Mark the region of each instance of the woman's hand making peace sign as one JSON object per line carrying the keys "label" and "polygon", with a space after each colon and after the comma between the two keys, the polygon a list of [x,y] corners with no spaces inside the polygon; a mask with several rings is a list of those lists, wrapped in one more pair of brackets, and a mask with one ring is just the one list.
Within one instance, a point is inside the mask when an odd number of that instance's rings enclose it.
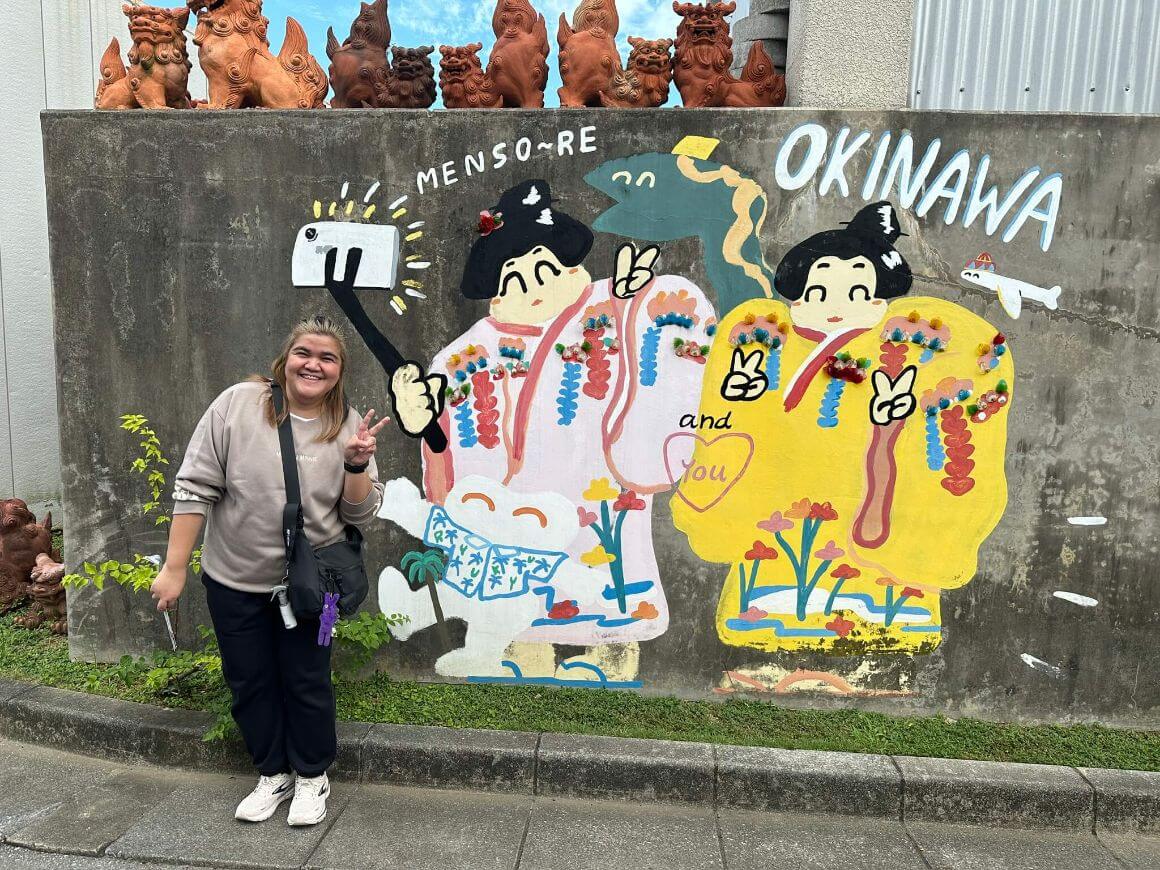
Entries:
{"label": "woman's hand making peace sign", "polygon": [[358,466],[366,465],[375,454],[377,433],[390,422],[390,418],[385,417],[377,423],[373,423],[375,411],[372,407],[363,418],[357,431],[346,444],[344,448],[344,459],[347,464]]}

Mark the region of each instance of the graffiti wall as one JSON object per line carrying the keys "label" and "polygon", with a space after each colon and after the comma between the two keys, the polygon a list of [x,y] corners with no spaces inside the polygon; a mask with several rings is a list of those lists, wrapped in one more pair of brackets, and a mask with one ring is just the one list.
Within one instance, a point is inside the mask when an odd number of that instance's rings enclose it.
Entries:
{"label": "graffiti wall", "polygon": [[[45,116],[69,524],[73,558],[100,556],[134,534],[131,481],[118,464],[117,415],[146,412],[179,451],[205,405],[221,388],[267,366],[277,338],[298,315],[323,308],[348,319],[355,351],[351,382],[356,408],[396,406],[395,434],[381,439],[379,466],[390,483],[370,548],[380,610],[407,615],[381,665],[416,678],[620,689],[695,697],[733,696],[1011,718],[1160,723],[1160,654],[1153,638],[1160,594],[1150,575],[1160,539],[1160,449],[1156,440],[1157,288],[1160,284],[1160,170],[1151,151],[1160,122],[1141,118],[716,111],[605,113],[584,111],[486,114],[202,114],[196,117]],[[74,654],[101,658],[149,646],[155,629],[118,590],[80,595],[71,612]]]}

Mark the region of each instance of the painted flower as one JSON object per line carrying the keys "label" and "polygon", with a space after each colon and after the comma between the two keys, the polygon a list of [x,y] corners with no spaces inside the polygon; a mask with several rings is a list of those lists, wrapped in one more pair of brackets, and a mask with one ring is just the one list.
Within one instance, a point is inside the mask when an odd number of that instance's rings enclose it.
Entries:
{"label": "painted flower", "polygon": [[830,561],[837,559],[845,555],[845,551],[836,546],[836,542],[830,539],[825,546],[814,553],[815,557],[825,560]]}
{"label": "painted flower", "polygon": [[752,605],[748,610],[739,614],[738,618],[746,622],[756,622],[768,616],[768,612]]}
{"label": "painted flower", "polygon": [[832,506],[830,502],[820,503],[815,502],[810,506],[809,515],[809,519],[817,519],[830,521],[838,519],[838,513]]}
{"label": "painted flower", "polygon": [[652,620],[658,618],[659,612],[657,608],[649,602],[642,602],[631,614],[632,618],[644,620]]}
{"label": "painted flower", "polygon": [[564,620],[573,618],[579,614],[580,610],[575,600],[563,600],[555,603],[549,611],[547,616],[551,619]]}
{"label": "painted flower", "polygon": [[888,577],[878,577],[875,582],[877,585],[886,587],[889,586],[895,586],[899,585],[895,579]]}
{"label": "painted flower", "polygon": [[824,626],[832,631],[840,637],[844,638],[848,636],[855,626],[853,622],[844,618],[840,615],[836,615],[832,620]]}
{"label": "painted flower", "polygon": [[582,528],[590,526],[597,522],[597,516],[594,512],[586,510],[583,506],[577,506],[577,510],[579,522]]}
{"label": "painted flower", "polygon": [[584,564],[593,567],[610,564],[616,560],[615,556],[608,553],[602,545],[599,545],[585,553],[580,557],[580,561]]}
{"label": "painted flower", "polygon": [[745,558],[751,561],[776,559],[779,553],[772,547],[760,541],[754,541],[752,548],[746,552]]}
{"label": "painted flower", "polygon": [[503,217],[501,212],[497,212],[493,213],[487,210],[480,211],[479,220],[478,231],[481,236],[486,236],[503,226]]}
{"label": "painted flower", "polygon": [[904,587],[902,591],[902,597],[919,598],[923,598],[924,594],[922,591],[913,587]]}
{"label": "painted flower", "polygon": [[601,478],[590,481],[590,487],[584,491],[583,495],[584,499],[591,501],[603,501],[616,499],[619,495],[619,491],[613,488],[608,478]]}
{"label": "painted flower", "polygon": [[846,563],[842,563],[837,568],[830,572],[830,576],[843,580],[853,579],[859,577],[861,573],[860,570],[853,567]]}
{"label": "painted flower", "polygon": [[642,510],[646,507],[643,499],[637,497],[633,490],[625,490],[619,494],[612,508],[616,511]]}
{"label": "painted flower", "polygon": [[794,528],[794,523],[784,517],[780,511],[775,511],[768,520],[762,521],[757,523],[757,528],[774,534]]}
{"label": "painted flower", "polygon": [[808,498],[804,498],[799,501],[794,502],[790,510],[786,511],[785,516],[791,519],[804,519],[809,517],[811,509],[811,503]]}

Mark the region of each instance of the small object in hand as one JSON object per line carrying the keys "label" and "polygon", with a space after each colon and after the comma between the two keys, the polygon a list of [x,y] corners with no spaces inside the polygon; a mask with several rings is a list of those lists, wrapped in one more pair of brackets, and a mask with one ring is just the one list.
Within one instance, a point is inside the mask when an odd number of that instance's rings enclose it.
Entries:
{"label": "small object in hand", "polygon": [[318,639],[318,645],[326,647],[330,645],[338,615],[337,605],[339,600],[339,595],[335,593],[325,593],[323,610],[321,615]]}
{"label": "small object in hand", "polygon": [[162,611],[163,616],[174,653],[178,650],[178,645],[171,617],[169,611]]}

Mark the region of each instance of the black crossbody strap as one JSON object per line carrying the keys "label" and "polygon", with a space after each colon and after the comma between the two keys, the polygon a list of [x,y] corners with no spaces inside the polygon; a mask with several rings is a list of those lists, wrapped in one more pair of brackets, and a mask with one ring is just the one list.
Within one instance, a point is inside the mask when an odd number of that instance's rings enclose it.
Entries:
{"label": "black crossbody strap", "polygon": [[[278,427],[287,503],[283,513],[283,536],[288,558],[292,552],[295,538],[304,525],[301,506],[301,495],[290,414],[287,414]],[[271,382],[271,392],[276,418],[282,415],[284,404],[283,390],[277,382]]]}

